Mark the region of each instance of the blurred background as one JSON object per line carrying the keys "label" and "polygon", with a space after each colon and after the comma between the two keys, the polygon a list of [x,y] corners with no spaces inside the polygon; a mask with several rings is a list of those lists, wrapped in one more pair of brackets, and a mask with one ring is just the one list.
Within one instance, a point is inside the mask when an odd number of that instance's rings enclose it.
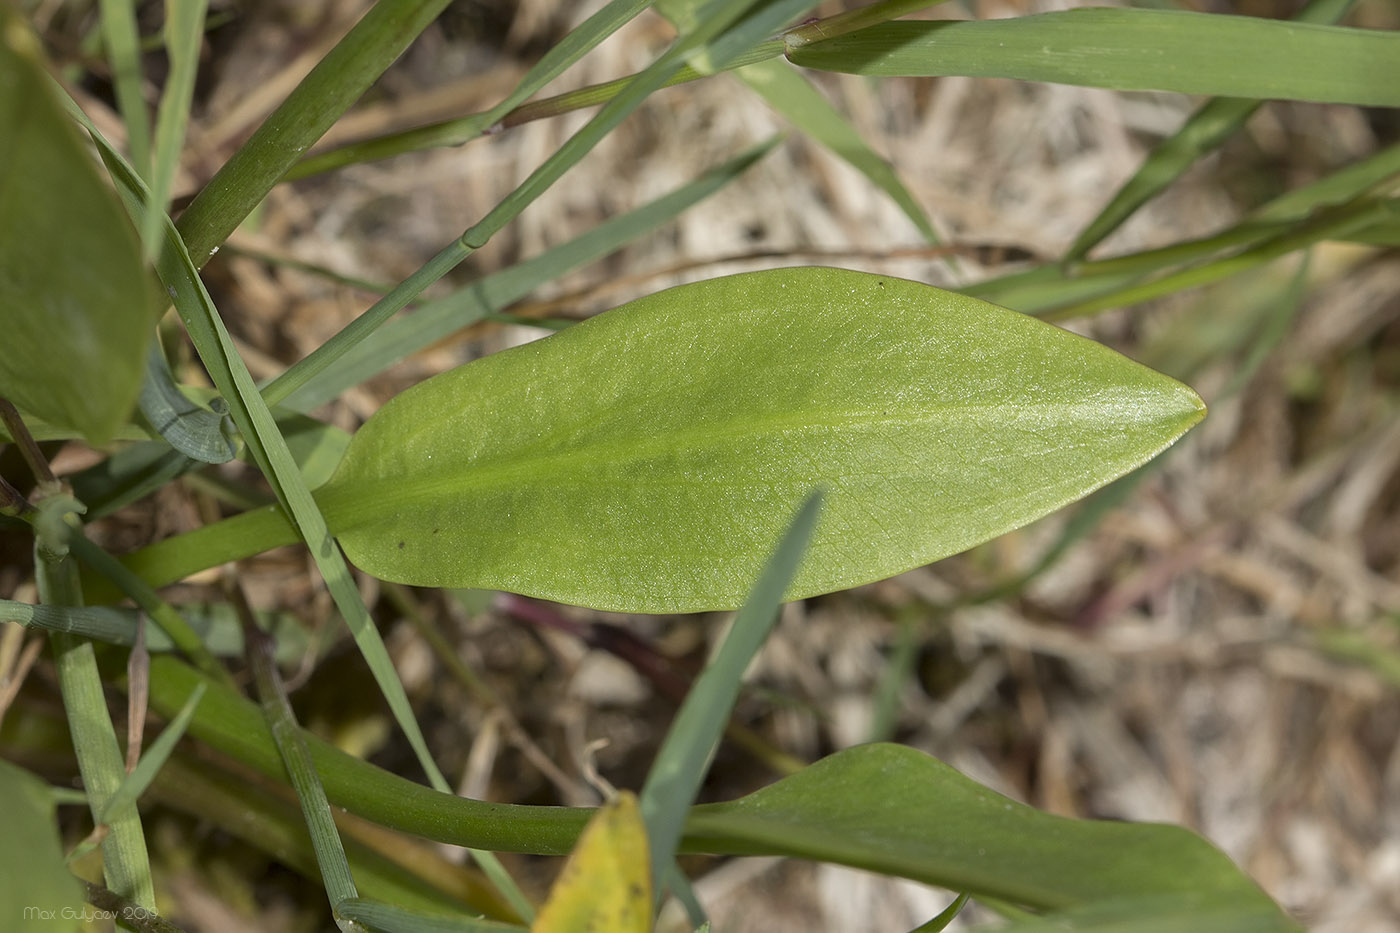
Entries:
{"label": "blurred background", "polygon": [[[1335,243],[1199,290],[1066,323],[1196,387],[1212,408],[1208,420],[1155,465],[1078,506],[960,556],[868,587],[790,605],[753,670],[731,734],[704,789],[706,799],[733,798],[840,747],[883,738],[922,748],[999,791],[1060,815],[1182,823],[1212,839],[1313,931],[1400,929],[1400,254],[1394,248]],[[960,78],[877,81],[818,73],[812,79],[892,164],[954,253],[929,252],[911,221],[861,175],[795,132],[734,183],[643,240],[535,290],[505,317],[467,328],[316,412],[350,430],[398,391],[430,375],[671,284],[749,269],[811,263],[877,271],[954,288],[1061,255],[1154,145],[1174,131],[1200,102],[1180,96]],[[362,580],[441,765],[471,795],[507,802],[593,804],[607,786],[638,787],[681,693],[726,625],[724,615],[661,617],[604,614],[489,593],[399,590]],[[495,204],[589,117],[584,110],[515,127],[464,146],[405,155],[279,186],[204,273],[255,377],[270,377],[313,349],[374,301],[373,284],[400,281]],[[788,126],[737,80],[724,75],[660,92],[536,204],[449,277],[446,289],[540,254],[689,180]],[[1135,251],[1218,232],[1269,199],[1400,141],[1397,114],[1342,106],[1267,102],[1232,140],[1132,218],[1095,255]],[[336,144],[485,109],[507,94],[527,66],[600,4],[458,0],[330,134]],[[178,193],[192,194],[368,6],[365,0],[215,2]],[[326,929],[324,897],[267,851],[205,821],[177,793],[157,787],[147,826],[171,918],[193,930]],[[719,931],[905,930],[929,919],[952,895],[839,868],[778,860],[693,860],[687,864]],[[289,615],[308,633],[291,665],[301,721],[351,751],[406,774],[418,774],[303,552],[289,547],[243,563],[240,574],[257,607]],[[122,134],[103,67],[86,43],[97,5],[44,0],[23,4],[92,118],[116,141]],[[100,523],[100,541],[119,551],[201,524],[197,487],[180,482]],[[661,17],[644,13],[556,83],[559,92],[643,69],[673,35]],[[1289,17],[1296,0],[1165,0],[1135,5]],[[1055,0],[950,3],[927,15],[992,17],[1081,6]],[[1360,0],[1348,24],[1400,29],[1400,5]],[[531,886],[547,886],[558,861],[506,857]],[[30,598],[19,556],[0,570],[0,592]],[[199,578],[176,589],[175,603],[218,598]],[[159,34],[161,3],[141,3],[143,34]],[[418,847],[423,860],[461,864],[458,850]],[[258,483],[251,467],[221,467],[227,484]],[[74,446],[56,464],[71,473],[94,459]],[[153,51],[147,77],[160,84],[164,58]]]}

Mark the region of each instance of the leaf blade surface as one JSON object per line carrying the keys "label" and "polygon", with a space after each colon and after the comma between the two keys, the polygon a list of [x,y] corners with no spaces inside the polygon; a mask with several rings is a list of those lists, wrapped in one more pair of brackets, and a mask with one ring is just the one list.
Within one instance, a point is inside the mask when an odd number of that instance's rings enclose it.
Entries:
{"label": "leaf blade surface", "polygon": [[1193,391],[1086,339],[983,302],[913,282],[844,270],[800,268],[743,274],[682,286],[652,295],[546,339],[474,362],[424,382],[391,401],[356,434],[338,471],[318,497],[351,560],[377,577],[419,585],[496,588],[609,610],[671,612],[734,607],[742,601],[783,524],[814,486],[827,489],[827,509],[787,597],[795,598],[871,582],[971,547],[1053,510],[1149,459],[1201,418],[1204,409]]}

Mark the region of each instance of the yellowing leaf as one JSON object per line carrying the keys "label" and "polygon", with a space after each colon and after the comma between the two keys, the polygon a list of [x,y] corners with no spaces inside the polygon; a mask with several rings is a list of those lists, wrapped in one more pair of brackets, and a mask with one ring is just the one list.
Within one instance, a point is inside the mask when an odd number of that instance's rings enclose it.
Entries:
{"label": "yellowing leaf", "polygon": [[636,798],[631,792],[622,792],[590,820],[530,930],[535,933],[645,933],[651,928],[652,901],[646,835]]}

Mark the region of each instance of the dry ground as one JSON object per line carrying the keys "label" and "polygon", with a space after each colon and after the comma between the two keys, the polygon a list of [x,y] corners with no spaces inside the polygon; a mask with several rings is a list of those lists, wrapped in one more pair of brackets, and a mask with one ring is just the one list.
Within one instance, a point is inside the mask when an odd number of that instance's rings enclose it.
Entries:
{"label": "dry ground", "polygon": [[[889,736],[936,754],[994,788],[1060,814],[1180,822],[1212,838],[1312,929],[1337,933],[1400,927],[1400,710],[1395,655],[1400,603],[1400,438],[1395,377],[1400,360],[1400,265],[1396,253],[1333,245],[1316,251],[1300,317],[1241,393],[1226,395],[1239,358],[1216,359],[1213,324],[1293,273],[1285,266],[1245,282],[1083,322],[1081,328],[1141,359],[1192,369],[1213,413],[1142,487],[1053,568],[1010,599],[946,612],[941,607],[1030,565],[1063,525],[1057,516],[964,556],[871,587],[791,606],[753,672],[741,719],[772,746],[806,761],[877,735],[878,696],[902,644],[912,663],[897,687]],[[721,632],[722,617],[642,618],[416,593],[419,606],[500,696],[507,713],[493,712],[458,688],[392,602],[380,601],[389,641],[441,760],[469,792],[499,800],[588,803],[600,784],[636,785],[672,710],[653,683],[600,647],[614,624],[684,671]],[[1179,97],[964,79],[881,82],[824,76],[820,83],[892,162],[950,242],[1009,244],[1054,257],[1194,102]],[[1002,271],[970,259],[884,258],[920,242],[912,225],[850,168],[795,137],[740,180],[659,233],[532,295],[538,313],[584,315],[681,279],[806,260],[802,251],[843,251],[820,261],[955,285]],[[504,195],[586,118],[578,114],[523,126],[465,147],[410,155],[279,188],[235,244],[377,281],[402,278]],[[531,256],[694,176],[785,126],[738,83],[722,77],[663,92],[457,274],[456,282]],[[1105,254],[1218,230],[1253,204],[1396,141],[1396,120],[1343,107],[1268,104],[1229,145],[1123,228]],[[456,3],[335,134],[340,139],[492,104],[528,62],[594,4],[480,2]],[[236,16],[211,36],[185,186],[204,178],[365,4],[281,2],[213,5]],[[718,930],[902,930],[923,921],[949,899],[943,893],[829,867],[753,859],[694,865]],[[153,820],[159,858],[173,866],[170,912],[192,929],[302,929],[319,924],[315,898],[231,841],[190,834],[194,821],[174,815]],[[371,302],[369,294],[228,249],[208,274],[257,375],[269,375],[310,350]],[[298,697],[307,722],[391,766],[406,760],[377,706],[350,722],[338,698],[361,683],[351,652],[334,648]],[[494,324],[474,328],[354,391],[322,413],[351,428],[405,384],[542,331]],[[334,632],[328,604],[296,551],[248,562],[242,573],[256,599]],[[668,35],[659,18],[644,15],[559,83],[563,89],[640,69]],[[113,540],[174,531],[195,521],[190,492],[175,487],[128,511],[107,530]],[[726,747],[706,794],[732,796],[773,777],[752,755]],[[1189,6],[1286,15],[1293,3],[1202,0]],[[984,17],[1075,4],[1001,0],[971,4]],[[1397,28],[1395,8],[1362,1],[1368,24]],[[1344,638],[1364,639],[1370,662],[1341,660]],[[522,860],[520,869],[543,883],[551,866]],[[792,258],[721,261],[760,250]],[[715,261],[682,274],[666,270],[694,260]],[[38,5],[62,29],[57,3]]]}

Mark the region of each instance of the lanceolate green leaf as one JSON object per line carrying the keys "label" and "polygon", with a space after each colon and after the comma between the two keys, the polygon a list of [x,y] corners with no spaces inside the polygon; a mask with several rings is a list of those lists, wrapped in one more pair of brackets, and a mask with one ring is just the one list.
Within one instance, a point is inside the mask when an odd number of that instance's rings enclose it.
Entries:
{"label": "lanceolate green leaf", "polygon": [[796,268],[725,277],[657,293],[541,341],[487,358],[429,380],[391,400],[352,440],[343,464],[317,497],[352,561],[379,577],[412,584],[503,589],[601,608],[660,613],[738,606],[792,511],[813,487],[827,488],[826,509],[788,596],[794,598],[870,582],[949,555],[1041,516],[1148,460],[1201,418],[1204,408],[1191,390],[1087,340],[983,302],[904,280],[832,269]]}
{"label": "lanceolate green leaf", "polygon": [[790,50],[789,60],[804,67],[879,76],[948,76],[1001,77],[1128,90],[1157,90],[1242,98],[1287,99],[1380,106],[1400,106],[1400,33],[1234,16],[1146,9],[1078,9],[1009,19],[978,21],[905,21],[888,23]]}
{"label": "lanceolate green leaf", "polygon": [[1183,828],[1161,825],[1072,820],[1040,812],[982,787],[950,767],[912,748],[880,744],[854,748],[824,759],[804,771],[739,800],[696,808],[687,826],[686,850],[786,855],[849,864],[1042,909],[1058,910],[1152,896],[1168,896],[1178,911],[1228,908],[1235,918],[1258,922],[1240,929],[1296,930],[1275,904],[1220,851]]}
{"label": "lanceolate green leaf", "polygon": [[154,326],[135,232],[110,190],[103,185],[91,160],[51,92],[38,55],[38,42],[15,14],[0,10],[0,124],[8,142],[0,146],[0,349],[0,393],[26,412],[59,427],[73,428],[95,443],[107,442],[125,422],[135,403],[141,382],[146,345]]}

